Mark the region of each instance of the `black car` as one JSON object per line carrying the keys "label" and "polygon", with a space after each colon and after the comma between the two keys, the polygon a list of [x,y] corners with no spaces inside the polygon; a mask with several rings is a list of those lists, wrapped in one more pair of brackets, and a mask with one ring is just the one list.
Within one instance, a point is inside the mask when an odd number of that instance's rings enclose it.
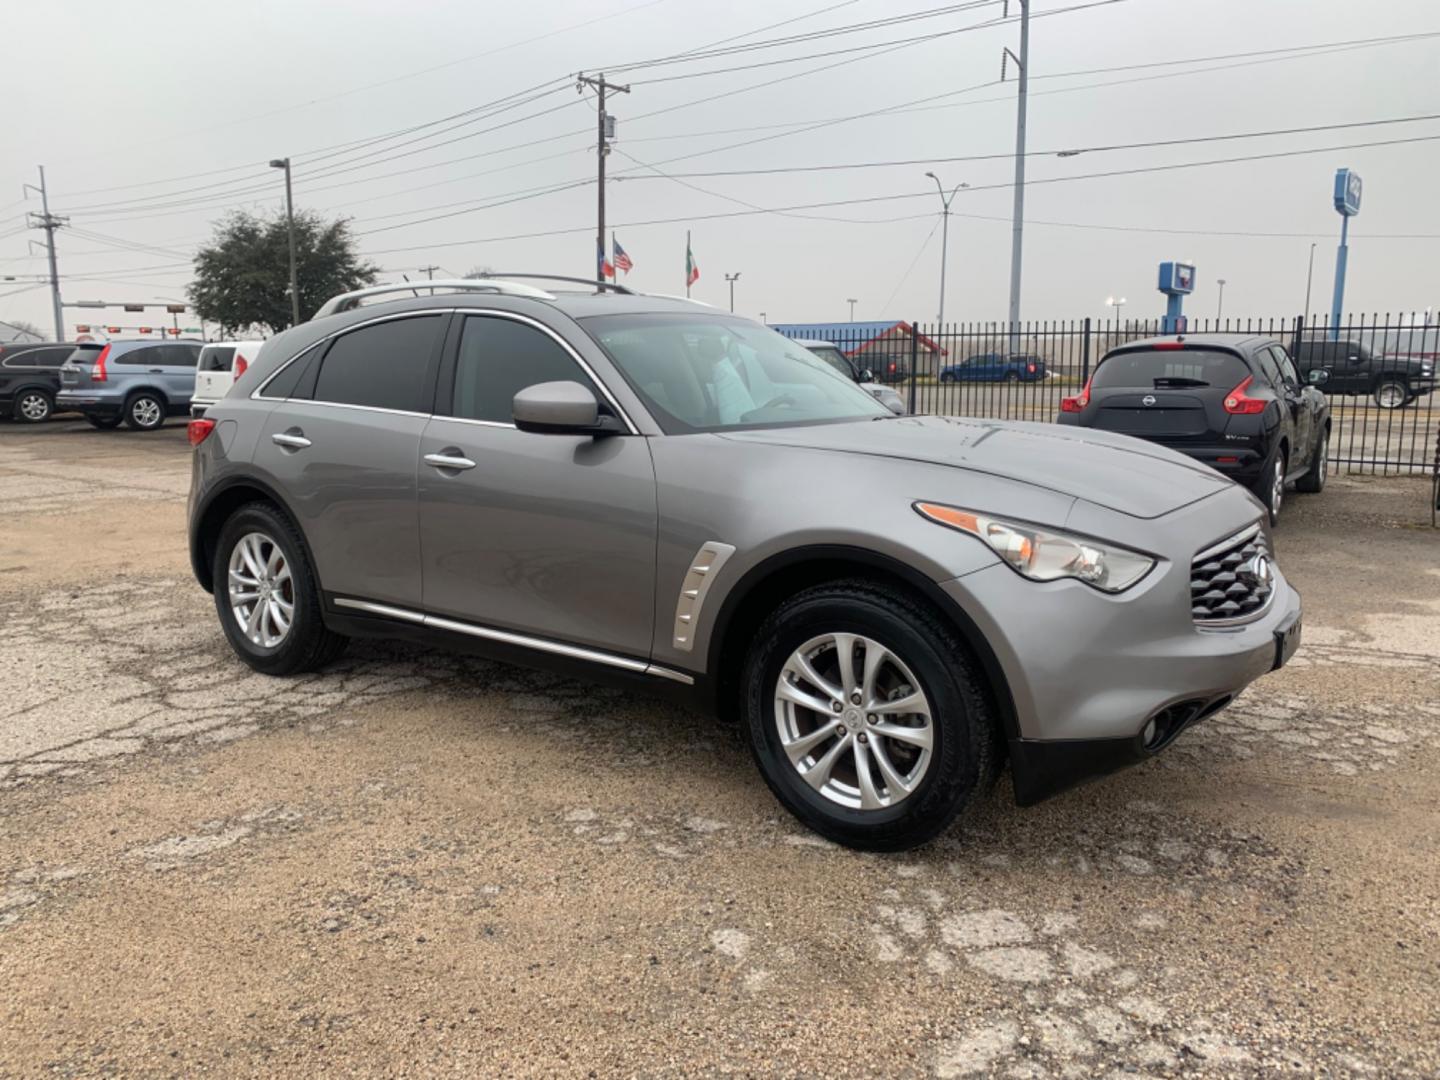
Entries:
{"label": "black car", "polygon": [[1270,338],[1218,335],[1145,339],[1113,349],[1104,356],[1080,394],[1063,399],[1059,422],[1129,435],[1161,444],[1195,458],[1254,491],[1269,510],[1272,525],[1278,517],[1285,486],[1292,481],[1303,492],[1320,492],[1326,480],[1326,451],[1331,423],[1328,401],[1315,386],[1304,384],[1286,349]]}
{"label": "black car", "polygon": [[64,343],[37,343],[23,344],[9,343],[0,345],[0,416],[11,417],[20,422],[37,423],[48,420],[54,411],[56,394],[60,387],[59,368],[75,349],[75,345]]}
{"label": "black car", "polygon": [[[1326,393],[1370,396],[1381,409],[1395,409],[1410,404],[1421,395],[1433,392],[1436,387],[1436,363],[1434,356],[1419,352],[1390,352],[1375,348],[1372,344],[1351,338],[1335,340],[1318,335],[1302,337],[1296,348],[1296,360],[1299,371]],[[1324,372],[1322,377],[1312,376],[1311,372]]]}

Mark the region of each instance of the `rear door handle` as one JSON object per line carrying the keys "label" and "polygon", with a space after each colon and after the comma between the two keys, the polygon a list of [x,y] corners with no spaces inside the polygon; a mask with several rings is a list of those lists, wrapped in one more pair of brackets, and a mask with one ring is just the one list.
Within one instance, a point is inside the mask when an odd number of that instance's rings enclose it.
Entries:
{"label": "rear door handle", "polygon": [[155,374],[165,374],[164,369],[158,368],[153,369],[149,369],[148,373]]}
{"label": "rear door handle", "polygon": [[311,441],[295,431],[272,434],[272,442],[283,447],[294,449],[308,448],[312,445]]}
{"label": "rear door handle", "polygon": [[457,470],[461,471],[475,468],[477,463],[466,457],[458,449],[448,448],[444,451],[424,455],[423,459],[426,464],[438,469]]}

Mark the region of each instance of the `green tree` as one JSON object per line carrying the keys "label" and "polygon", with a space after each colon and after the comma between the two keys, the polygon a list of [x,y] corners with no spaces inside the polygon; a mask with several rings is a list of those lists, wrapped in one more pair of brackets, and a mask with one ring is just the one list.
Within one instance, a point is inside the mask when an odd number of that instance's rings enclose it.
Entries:
{"label": "green tree", "polygon": [[[220,324],[227,334],[255,327],[273,333],[291,326],[287,222],[283,211],[267,217],[234,211],[216,226],[212,240],[195,257],[195,279],[187,291],[199,318]],[[332,296],[374,283],[379,268],[359,257],[346,218],[327,221],[317,213],[302,211],[295,214],[297,275],[301,319],[308,318]]]}

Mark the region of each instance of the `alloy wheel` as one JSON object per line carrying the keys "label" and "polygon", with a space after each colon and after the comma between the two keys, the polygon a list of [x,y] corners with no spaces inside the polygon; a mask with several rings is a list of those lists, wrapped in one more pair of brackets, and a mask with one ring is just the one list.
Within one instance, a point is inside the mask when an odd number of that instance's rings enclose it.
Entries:
{"label": "alloy wheel", "polygon": [[228,565],[228,594],[232,613],[245,636],[254,644],[267,649],[277,647],[285,641],[293,625],[295,600],[294,583],[289,562],[274,539],[261,532],[250,532],[241,537],[232,550]]}
{"label": "alloy wheel", "polygon": [[163,418],[160,404],[154,398],[142,397],[135,400],[131,406],[131,415],[135,423],[139,426],[146,429],[158,426]]}
{"label": "alloy wheel", "polygon": [[51,409],[49,399],[43,394],[36,392],[32,392],[21,396],[16,409],[21,417],[28,422],[41,422],[49,417]]}
{"label": "alloy wheel", "polygon": [[1396,409],[1401,407],[1405,404],[1407,397],[1406,389],[1398,383],[1390,382],[1382,385],[1376,392],[1375,398],[1378,405],[1386,409]]}
{"label": "alloy wheel", "polygon": [[885,645],[862,635],[836,633],[814,637],[795,650],[781,669],[774,693],[774,719],[783,750],[803,780],[827,800],[851,809],[876,810],[894,806],[915,792],[931,765],[934,747],[934,727],[929,699],[905,662]]}
{"label": "alloy wheel", "polygon": [[1271,500],[1271,511],[1273,515],[1278,517],[1283,501],[1285,477],[1285,461],[1283,456],[1279,456],[1276,460],[1272,479]]}

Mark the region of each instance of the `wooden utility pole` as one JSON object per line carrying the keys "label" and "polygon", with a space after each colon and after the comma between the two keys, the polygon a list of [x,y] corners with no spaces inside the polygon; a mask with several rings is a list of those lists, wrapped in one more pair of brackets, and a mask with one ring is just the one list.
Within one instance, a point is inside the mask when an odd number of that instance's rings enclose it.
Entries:
{"label": "wooden utility pole", "polygon": [[606,101],[607,91],[630,93],[630,86],[607,83],[602,73],[594,77],[580,76],[576,85],[581,88],[588,86],[596,90],[598,96],[597,107],[597,222],[596,245],[596,281],[604,284],[604,274],[606,222],[605,188],[606,159],[609,152],[609,140],[614,137],[614,118],[606,113]]}

